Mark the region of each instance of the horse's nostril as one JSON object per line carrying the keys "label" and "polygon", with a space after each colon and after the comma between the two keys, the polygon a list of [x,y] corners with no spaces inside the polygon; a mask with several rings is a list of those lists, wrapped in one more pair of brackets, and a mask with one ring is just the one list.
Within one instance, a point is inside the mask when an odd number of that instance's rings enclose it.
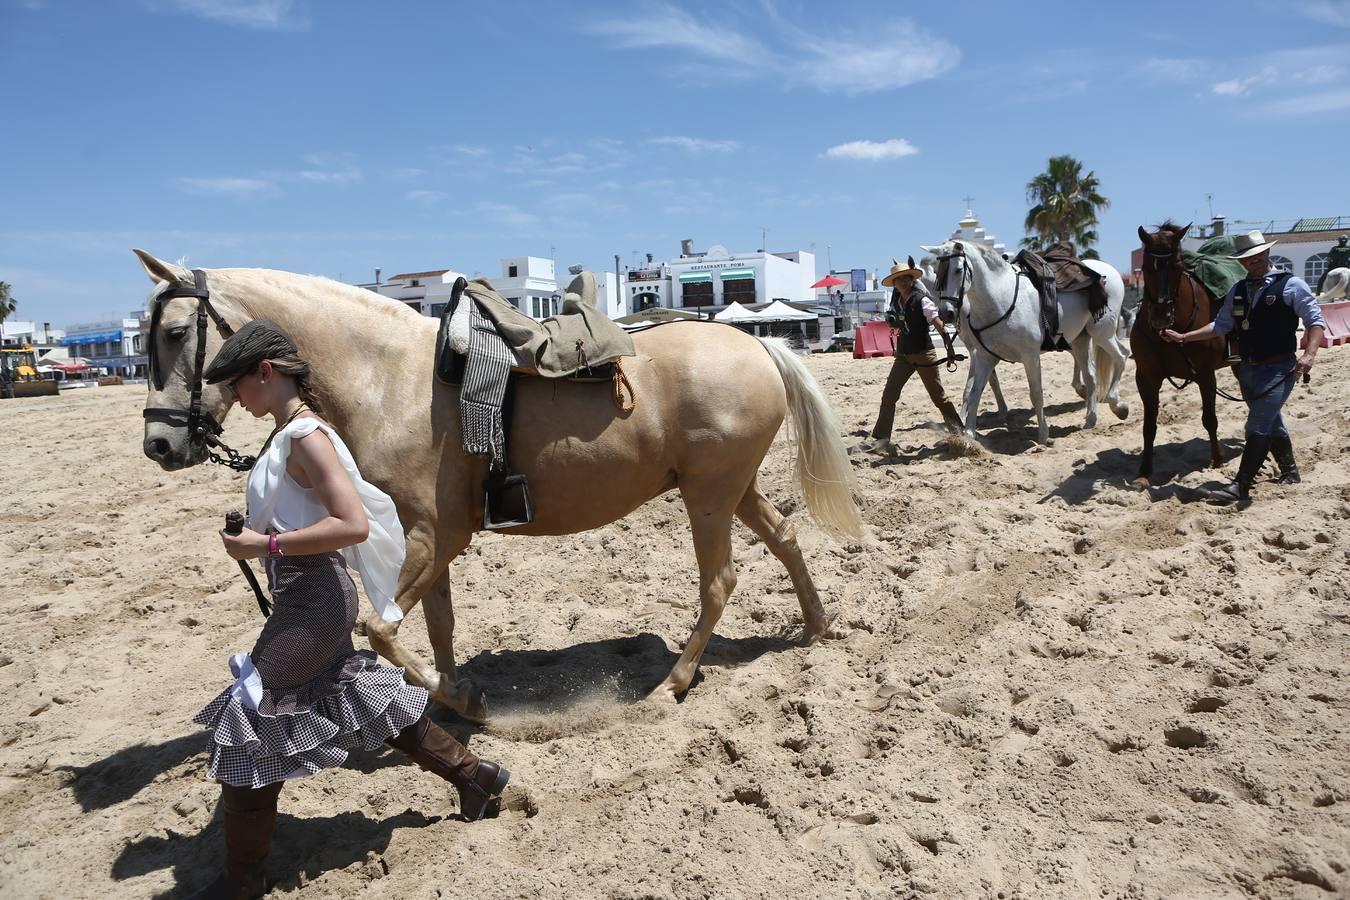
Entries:
{"label": "horse's nostril", "polygon": [[145,440],[144,450],[146,455],[150,458],[156,460],[162,460],[170,453],[171,449],[169,441],[163,438],[153,438]]}

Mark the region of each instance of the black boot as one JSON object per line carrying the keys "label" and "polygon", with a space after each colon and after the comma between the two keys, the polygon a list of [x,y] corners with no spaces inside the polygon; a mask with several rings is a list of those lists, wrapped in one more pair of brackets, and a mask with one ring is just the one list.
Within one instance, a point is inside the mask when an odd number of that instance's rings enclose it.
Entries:
{"label": "black boot", "polygon": [[1275,482],[1285,485],[1300,483],[1300,477],[1295,459],[1291,440],[1288,435],[1271,436],[1269,450],[1271,455],[1279,467],[1279,474]]}
{"label": "black boot", "polygon": [[1260,470],[1269,449],[1271,439],[1269,435],[1248,435],[1240,461],[1236,480],[1231,484],[1212,492],[1211,497],[1222,502],[1236,502],[1244,506],[1250,503],[1250,488]]}
{"label": "black boot", "polygon": [[266,893],[265,863],[269,850],[277,812],[277,799],[283,783],[278,782],[258,789],[222,785],[223,822],[226,848],[226,863],[223,873],[212,883],[191,896],[190,900],[251,900],[262,897]]}

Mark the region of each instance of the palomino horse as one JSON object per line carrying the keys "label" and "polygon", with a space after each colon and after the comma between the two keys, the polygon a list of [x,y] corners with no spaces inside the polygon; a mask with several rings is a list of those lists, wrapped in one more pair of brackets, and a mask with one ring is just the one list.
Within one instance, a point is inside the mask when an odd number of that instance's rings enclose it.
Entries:
{"label": "palomino horse", "polygon": [[[963,319],[962,338],[972,356],[964,404],[967,437],[976,437],[976,415],[983,389],[998,361],[1021,361],[1026,372],[1032,401],[1038,420],[1038,442],[1049,443],[1048,427],[1044,413],[1040,358],[1043,339],[1038,295],[1031,281],[993,250],[982,245],[948,241],[938,247],[923,247],[942,263],[937,281],[945,319]],[[1099,319],[1092,319],[1086,292],[1065,292],[1058,295],[1059,325],[1082,375],[1086,408],[1085,429],[1096,426],[1098,399],[1107,399],[1113,412],[1122,419],[1128,415],[1128,406],[1118,398],[1118,387],[1128,353],[1115,336],[1124,292],[1123,282],[1114,267],[1095,259],[1083,262],[1104,277],[1108,307]],[[1106,371],[1096,372],[1098,358]]]}
{"label": "palomino horse", "polygon": [[1144,252],[1143,276],[1144,289],[1138,314],[1131,333],[1131,347],[1135,362],[1137,388],[1144,407],[1143,446],[1137,480],[1147,484],[1153,473],[1153,449],[1157,426],[1160,388],[1165,377],[1196,382],[1202,401],[1202,422],[1210,438],[1211,468],[1223,465],[1217,434],[1215,371],[1226,364],[1226,339],[1222,337],[1181,345],[1164,341],[1160,333],[1170,328],[1184,333],[1213,321],[1219,307],[1194,275],[1187,271],[1181,253],[1181,240],[1189,228],[1165,222],[1151,235],[1141,225],[1138,230]]}
{"label": "palomino horse", "polygon": [[[730,327],[685,321],[635,334],[636,357],[622,361],[637,404],[627,413],[618,408],[610,385],[524,377],[517,386],[510,449],[512,470],[528,475],[536,518],[510,534],[561,535],[604,526],[666,491],[678,489],[689,515],[700,576],[701,609],[691,636],[668,676],[652,692],[653,698],[672,699],[686,691],[736,581],[731,555],[732,515],[746,524],[787,568],[801,607],[807,643],[825,637],[830,625],[790,525],[756,486],[758,468],[790,410],[796,427],[798,479],[814,521],[836,536],[859,536],[862,522],[850,490],[852,474],[835,417],[806,366],[779,341],[757,339]],[[250,269],[201,270],[199,295],[155,300],[164,291],[191,289],[195,274],[136,250],[153,283],[150,350],[161,374],[150,383],[143,451],[168,471],[203,462],[233,401],[222,386],[201,386],[201,369],[231,331],[252,318],[272,318],[290,334],[313,369],[314,392],[367,478],[394,498],[405,532],[407,552],[394,599],[405,613],[422,600],[435,664],[429,668],[397,640],[398,624],[369,615],[365,624],[371,645],[446,706],[481,722],[487,715],[481,691],[456,675],[448,567],[481,528],[487,460],[463,453],[457,390],[433,378],[437,321],[368,291],[317,277]]]}

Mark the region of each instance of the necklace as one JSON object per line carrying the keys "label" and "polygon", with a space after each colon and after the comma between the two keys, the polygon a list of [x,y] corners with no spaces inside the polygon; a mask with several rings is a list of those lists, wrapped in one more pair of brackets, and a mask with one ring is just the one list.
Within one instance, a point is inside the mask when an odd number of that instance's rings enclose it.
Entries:
{"label": "necklace", "polygon": [[308,405],[302,401],[296,409],[279,425],[272,431],[259,452],[258,457],[261,458],[266,452],[276,434],[282,430],[299,416],[303,412],[309,409]]}

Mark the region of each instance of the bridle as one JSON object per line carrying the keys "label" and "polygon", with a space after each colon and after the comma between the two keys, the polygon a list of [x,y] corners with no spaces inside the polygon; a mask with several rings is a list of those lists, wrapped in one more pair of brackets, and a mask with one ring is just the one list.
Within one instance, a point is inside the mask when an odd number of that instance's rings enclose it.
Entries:
{"label": "bridle", "polygon": [[951,259],[957,257],[965,259],[966,255],[963,247],[957,243],[952,253],[935,256],[938,262],[936,277],[939,293],[939,300],[945,302],[954,302],[958,311],[958,316],[964,313],[968,327],[980,345],[987,353],[1004,362],[1011,362],[990,349],[981,336],[982,332],[1007,320],[1016,308],[1020,291],[1021,276],[1014,267],[1014,293],[1012,302],[1007,310],[995,320],[980,327],[975,327],[964,304],[965,292],[971,279],[969,265],[963,265],[956,296],[941,293],[949,280],[948,276]]}
{"label": "bridle", "polygon": [[[186,428],[190,445],[200,449],[210,461],[238,471],[249,471],[257,458],[238,453],[219,439],[224,429],[202,406],[203,377],[205,366],[206,340],[208,316],[226,339],[234,334],[234,330],[211,304],[204,271],[193,268],[194,285],[190,287],[179,284],[156,296],[147,342],[150,377],[157,390],[163,390],[165,374],[158,356],[157,337],[165,301],[181,297],[195,298],[198,302],[196,317],[196,346],[190,403],[186,410],[174,408],[144,408],[144,419],[161,422],[175,428]],[[225,456],[214,451],[218,448]]]}

